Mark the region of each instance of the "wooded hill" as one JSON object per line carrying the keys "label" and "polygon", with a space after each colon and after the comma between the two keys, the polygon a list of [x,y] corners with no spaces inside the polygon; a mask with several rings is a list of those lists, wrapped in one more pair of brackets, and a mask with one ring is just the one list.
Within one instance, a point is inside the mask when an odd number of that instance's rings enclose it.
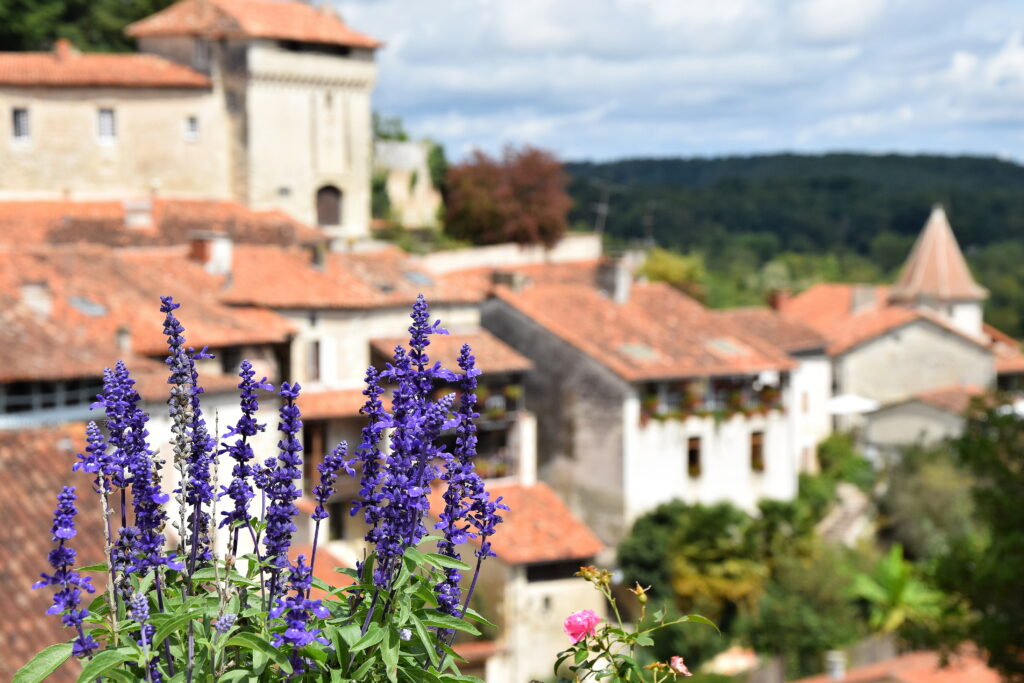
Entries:
{"label": "wooded hill", "polygon": [[608,210],[605,232],[614,242],[649,238],[694,260],[679,269],[701,279],[708,303],[719,306],[760,303],[767,289],[782,286],[798,289],[820,280],[886,282],[894,277],[935,202],[944,204],[955,232],[979,281],[992,291],[986,310],[990,321],[1018,337],[1024,333],[1024,166],[994,158],[855,154],[798,155],[794,154],[710,159],[638,159],[604,163],[568,163],[566,167],[572,178],[569,190],[575,202],[570,219],[575,226],[595,226],[595,206],[607,196]]}

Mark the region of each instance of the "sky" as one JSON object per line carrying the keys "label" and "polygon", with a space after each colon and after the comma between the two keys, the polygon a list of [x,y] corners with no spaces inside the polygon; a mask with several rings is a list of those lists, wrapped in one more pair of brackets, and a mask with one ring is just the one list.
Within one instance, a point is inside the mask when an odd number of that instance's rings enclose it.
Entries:
{"label": "sky", "polygon": [[373,107],[384,115],[401,117],[411,135],[442,141],[450,158],[460,159],[476,147],[494,153],[507,144],[541,146],[568,160],[802,152],[840,150],[992,155],[1024,162],[1024,0],[437,0],[340,0],[336,6],[349,24],[386,42],[378,54],[379,74]]}

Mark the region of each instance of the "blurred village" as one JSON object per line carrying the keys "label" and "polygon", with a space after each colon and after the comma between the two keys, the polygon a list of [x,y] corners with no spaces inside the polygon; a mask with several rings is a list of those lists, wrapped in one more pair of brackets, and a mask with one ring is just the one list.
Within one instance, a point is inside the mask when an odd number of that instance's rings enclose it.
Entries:
{"label": "blurred village", "polygon": [[[317,463],[340,440],[358,444],[365,368],[384,365],[403,338],[410,305],[421,292],[451,335],[434,339],[429,355],[451,368],[463,342],[471,345],[481,368],[479,468],[510,508],[493,541],[497,556],[485,573],[477,605],[499,628],[456,645],[468,671],[494,683],[552,680],[551,664],[567,643],[560,624],[572,610],[604,608],[599,594],[573,574],[587,563],[615,570],[623,592],[638,580],[674,610],[703,612],[723,625],[723,636],[691,625],[658,652],[684,654],[700,680],[780,682],[825,671],[816,681],[995,681],[1000,679],[972,647],[955,649],[950,669],[939,669],[941,647],[922,633],[941,609],[887,593],[884,570],[916,582],[910,562],[876,541],[883,532],[902,540],[908,559],[935,557],[928,536],[913,548],[893,525],[957,514],[966,493],[921,485],[928,513],[892,502],[892,486],[916,487],[919,474],[947,476],[932,460],[903,461],[908,448],[925,451],[963,433],[969,403],[993,389],[1018,390],[1024,371],[1019,342],[984,321],[985,290],[972,276],[943,207],[921,211],[919,236],[894,283],[818,284],[798,293],[777,290],[763,306],[712,310],[679,288],[650,276],[647,244],[607,250],[599,232],[565,231],[534,240],[471,246],[442,233],[445,213],[433,144],[391,135],[372,109],[376,54],[385,44],[329,11],[291,0],[184,0],[126,27],[137,53],[91,54],[62,39],[48,52],[0,52],[0,516],[6,521],[0,537],[0,677],[10,677],[34,652],[65,637],[45,611],[47,597],[23,591],[44,567],[52,494],[63,484],[86,481],[70,471],[106,367],[124,359],[146,404],[153,442],[170,449],[159,295],[174,295],[189,344],[213,352],[199,367],[205,410],[223,427],[238,419],[238,364],[246,358],[273,383],[300,382],[306,495]],[[332,584],[363,555],[361,522],[347,513],[358,486],[349,480],[333,502],[320,578]],[[873,603],[866,588],[854,601],[824,585],[809,589],[836,601],[834,610],[776,585],[787,577],[837,578],[854,552],[861,583],[875,576],[883,596]],[[842,628],[804,622],[807,643],[772,642],[801,604]],[[100,535],[79,534],[82,565],[101,559]],[[277,447],[272,418],[255,451],[261,460]],[[689,536],[662,531],[668,522],[688,519]],[[799,558],[770,566],[770,557],[787,553]],[[261,399],[268,416],[276,398]]]}

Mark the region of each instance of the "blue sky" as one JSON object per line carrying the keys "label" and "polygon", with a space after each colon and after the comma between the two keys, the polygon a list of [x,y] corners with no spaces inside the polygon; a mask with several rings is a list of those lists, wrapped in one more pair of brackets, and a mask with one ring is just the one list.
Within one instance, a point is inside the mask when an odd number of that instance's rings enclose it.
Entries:
{"label": "blue sky", "polygon": [[493,152],[508,143],[529,143],[552,149],[566,159],[608,159],[636,156],[681,156],[848,150],[986,154],[1024,161],[1024,0],[437,0],[342,0],[337,6],[348,23],[387,42],[379,54],[380,75],[374,98],[374,109],[403,118],[411,134],[439,139],[456,159],[476,146]]}

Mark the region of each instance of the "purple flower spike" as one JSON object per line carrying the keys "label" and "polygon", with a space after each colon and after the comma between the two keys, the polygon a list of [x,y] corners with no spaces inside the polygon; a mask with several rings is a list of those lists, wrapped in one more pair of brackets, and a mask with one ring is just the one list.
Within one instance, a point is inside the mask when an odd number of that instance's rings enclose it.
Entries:
{"label": "purple flower spike", "polygon": [[33,584],[32,588],[36,589],[47,586],[60,586],[53,598],[53,605],[47,610],[47,614],[62,615],[62,623],[67,627],[76,627],[78,634],[73,644],[73,654],[77,657],[87,657],[100,646],[91,635],[85,633],[82,625],[89,611],[78,609],[82,590],[91,593],[95,592],[90,577],[83,577],[71,568],[76,558],[75,550],[66,545],[66,541],[76,535],[74,519],[77,513],[75,505],[75,488],[65,486],[57,496],[58,504],[54,514],[54,520],[51,528],[52,540],[58,544],[49,554],[49,562],[54,571],[53,575],[41,574],[41,579]]}
{"label": "purple flower spike", "polygon": [[296,436],[302,427],[300,412],[295,402],[301,390],[300,385],[283,382],[280,389],[280,395],[284,400],[280,410],[280,420],[278,428],[283,434],[278,444],[279,452],[275,463],[272,459],[267,463],[273,465],[267,476],[266,491],[269,501],[266,517],[265,558],[271,566],[283,569],[289,566],[287,554],[291,543],[291,537],[296,528],[293,520],[298,511],[294,503],[302,495],[296,485],[302,474],[302,446]]}

